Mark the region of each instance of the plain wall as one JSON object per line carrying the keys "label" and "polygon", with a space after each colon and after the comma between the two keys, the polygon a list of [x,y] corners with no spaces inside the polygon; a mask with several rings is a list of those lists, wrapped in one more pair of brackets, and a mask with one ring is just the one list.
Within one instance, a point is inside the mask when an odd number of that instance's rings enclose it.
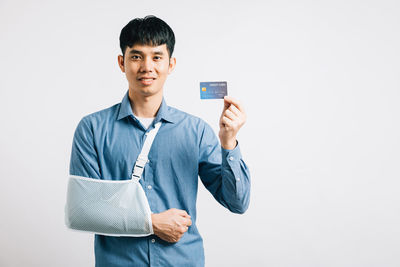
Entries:
{"label": "plain wall", "polygon": [[400,267],[400,167],[400,104],[400,5],[398,1],[127,1],[22,1],[0,0],[0,178],[0,266],[94,266],[93,236],[68,230],[64,225],[64,210],[72,137],[78,122],[85,115],[108,107],[121,101],[129,85],[117,65],[120,29],[133,18],[153,14],[165,20],[175,30],[177,67],[165,83],[164,92],[167,104],[205,119],[218,134],[218,121],[223,105],[221,100],[199,100],[199,81],[227,81],[229,94],[243,102],[249,118],[238,136],[243,156],[251,171],[252,187],[250,209],[243,215],[231,214],[216,202],[203,186],[199,186],[198,209],[198,227],[204,239],[206,266],[301,266],[308,267],[331,266],[365,267],[370,266]]}

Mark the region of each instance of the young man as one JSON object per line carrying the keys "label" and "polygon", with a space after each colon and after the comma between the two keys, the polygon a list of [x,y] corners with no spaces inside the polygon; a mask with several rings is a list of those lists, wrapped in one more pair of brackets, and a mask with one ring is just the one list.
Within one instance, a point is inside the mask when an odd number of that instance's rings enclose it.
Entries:
{"label": "young man", "polygon": [[245,122],[246,116],[242,106],[239,102],[230,97],[225,97],[223,111],[220,118],[219,142],[211,127],[201,119],[168,106],[163,97],[163,87],[168,75],[173,71],[177,60],[172,56],[175,40],[173,31],[163,20],[149,15],[143,19],[134,19],[123,28],[120,35],[120,43],[122,54],[118,56],[119,67],[126,75],[130,87],[122,102],[111,107],[86,116],[79,123],[74,136],[70,166],[70,175],[109,180],[129,180],[135,163],[147,134],[158,121],[162,123],[148,156],[149,161],[145,167],[140,182],[144,190],[152,212],[151,216],[154,234],[146,237],[116,237],[95,235],[95,252],[96,266],[204,266],[204,256],[202,239],[196,227],[196,201],[198,185],[198,177],[219,203],[234,213],[244,213],[249,206],[250,184],[250,176],[248,168],[242,159],[236,137],[238,131]]}

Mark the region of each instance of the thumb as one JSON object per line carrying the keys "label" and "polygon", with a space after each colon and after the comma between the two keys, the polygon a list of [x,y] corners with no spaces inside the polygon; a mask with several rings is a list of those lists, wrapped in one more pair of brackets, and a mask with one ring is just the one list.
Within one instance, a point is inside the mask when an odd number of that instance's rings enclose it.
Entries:
{"label": "thumb", "polygon": [[224,96],[224,105],[223,112],[230,107],[231,103],[229,98],[228,96]]}

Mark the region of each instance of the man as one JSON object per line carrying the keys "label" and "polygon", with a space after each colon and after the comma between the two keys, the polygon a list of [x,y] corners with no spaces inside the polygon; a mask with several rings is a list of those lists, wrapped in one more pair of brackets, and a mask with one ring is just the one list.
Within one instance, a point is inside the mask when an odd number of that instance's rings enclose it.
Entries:
{"label": "man", "polygon": [[172,57],[175,41],[173,30],[163,20],[149,15],[143,19],[134,19],[123,28],[120,35],[120,43],[122,54],[118,56],[119,67],[126,75],[130,87],[122,102],[111,107],[86,116],[82,119],[76,129],[73,142],[70,169],[70,174],[92,178],[110,180],[129,180],[135,163],[147,134],[157,122],[163,122],[148,154],[149,161],[145,167],[140,182],[144,190],[152,212],[151,217],[154,235],[143,237],[116,237],[95,235],[95,252],[96,266],[204,266],[204,256],[202,240],[196,226],[196,201],[198,185],[198,177],[219,203],[234,213],[244,213],[249,204],[250,184],[250,176],[248,168],[242,159],[236,137],[238,131],[245,122],[246,116],[242,106],[239,102],[230,97],[225,97],[223,111],[220,118],[219,142],[211,127],[201,119],[168,106],[163,97],[163,87],[168,75],[174,70],[176,59]]}

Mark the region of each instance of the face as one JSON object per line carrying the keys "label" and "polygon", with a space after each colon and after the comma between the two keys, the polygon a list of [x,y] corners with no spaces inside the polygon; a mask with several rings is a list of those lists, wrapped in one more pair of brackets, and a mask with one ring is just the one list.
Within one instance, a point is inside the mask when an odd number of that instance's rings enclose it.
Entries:
{"label": "face", "polygon": [[175,58],[169,58],[169,56],[166,44],[158,46],[141,45],[136,44],[131,47],[127,47],[123,58],[122,54],[118,56],[118,62],[121,69],[126,75],[129,85],[130,93],[137,94],[144,96],[162,95],[162,89],[167,77],[174,69],[176,62]]}

